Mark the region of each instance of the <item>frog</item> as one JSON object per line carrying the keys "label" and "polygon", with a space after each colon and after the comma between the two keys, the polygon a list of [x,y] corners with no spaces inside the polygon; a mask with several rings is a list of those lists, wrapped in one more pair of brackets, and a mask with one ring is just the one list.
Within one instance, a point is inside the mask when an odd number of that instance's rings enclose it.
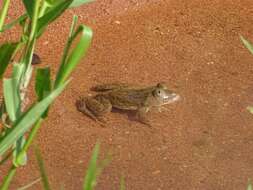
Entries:
{"label": "frog", "polygon": [[98,93],[93,96],[79,98],[76,103],[77,110],[90,117],[90,118],[104,126],[105,120],[103,119],[105,115],[112,111],[112,107],[121,110],[130,110],[135,111],[135,115],[138,121],[150,127],[152,126],[150,121],[147,119],[146,115],[151,108],[157,108],[160,113],[163,105],[169,104],[177,101],[180,99],[180,95],[179,95],[173,91],[168,89],[167,85],[163,82],[160,82],[155,85],[144,87],[138,87],[134,85],[130,85],[122,83],[116,83],[96,85],[90,89]]}

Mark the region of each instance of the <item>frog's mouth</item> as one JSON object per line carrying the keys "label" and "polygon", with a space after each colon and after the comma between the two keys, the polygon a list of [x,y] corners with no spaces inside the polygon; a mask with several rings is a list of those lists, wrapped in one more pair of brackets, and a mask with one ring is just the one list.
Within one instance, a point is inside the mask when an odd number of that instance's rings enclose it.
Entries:
{"label": "frog's mouth", "polygon": [[164,104],[167,104],[180,100],[180,96],[178,94],[174,93],[171,94],[166,96],[165,96],[163,100]]}

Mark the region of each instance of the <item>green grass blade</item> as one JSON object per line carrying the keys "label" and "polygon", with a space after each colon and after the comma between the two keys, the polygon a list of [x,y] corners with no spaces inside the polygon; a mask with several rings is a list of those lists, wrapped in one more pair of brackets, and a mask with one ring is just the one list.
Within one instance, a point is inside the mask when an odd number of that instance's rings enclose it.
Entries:
{"label": "green grass blade", "polygon": [[88,3],[96,1],[94,0],[74,0],[70,6],[70,8],[74,7],[78,7],[82,5]]}
{"label": "green grass blade", "polygon": [[19,43],[6,43],[0,46],[0,79],[2,79],[4,73],[8,65],[9,64],[13,54],[18,44]]}
{"label": "green grass blade", "polygon": [[89,163],[89,164],[86,175],[84,181],[84,183],[83,190],[91,190],[95,187],[96,183],[97,173],[97,161],[99,153],[99,147],[100,147],[99,143],[97,143],[94,148],[93,151],[91,159]]}
{"label": "green grass blade", "polygon": [[56,87],[64,82],[69,76],[73,70],[74,70],[81,59],[86,53],[91,42],[92,36],[92,31],[89,27],[82,25],[80,25],[74,34],[70,42],[70,44],[73,42],[76,37],[80,34],[81,36],[79,41],[68,57],[66,63],[62,63],[61,67],[57,75],[55,83],[55,87]]}
{"label": "green grass blade", "polygon": [[4,25],[2,29],[1,31],[0,29],[0,32],[3,32],[9,29],[10,29],[15,25],[21,23],[27,18],[27,14],[26,13],[22,15],[18,18],[8,24]]}
{"label": "green grass blade", "polygon": [[27,161],[27,154],[25,151],[21,156],[20,154],[25,144],[26,140],[24,136],[20,137],[15,143],[15,148],[13,152],[13,162],[14,166],[16,166],[17,167],[26,165]]}
{"label": "green grass blade", "polygon": [[249,112],[253,114],[253,107],[249,106],[248,105],[247,109]]}
{"label": "green grass blade", "polygon": [[34,6],[36,0],[23,0],[23,3],[25,7],[26,11],[30,18],[34,17],[33,16],[33,12]]}
{"label": "green grass blade", "polygon": [[12,166],[9,171],[7,175],[6,177],[5,175],[5,177],[1,186],[0,185],[0,190],[8,190],[9,188],[10,183],[14,176],[15,176],[16,170],[17,168],[14,166]]}
{"label": "green grass blade", "polygon": [[253,188],[251,180],[249,180],[248,183],[247,190],[253,190]]}
{"label": "green grass blade", "polygon": [[68,83],[67,81],[66,83],[53,91],[45,98],[44,99],[33,106],[25,113],[23,115],[14,125],[13,127],[8,134],[1,139],[0,144],[0,156],[4,154],[17,139],[24,135],[24,133],[28,131],[37,120],[38,120],[48,107],[54,100],[64,89]]}
{"label": "green grass blade", "polygon": [[36,146],[35,150],[36,158],[38,163],[41,176],[42,182],[43,182],[43,186],[45,190],[49,190],[51,189],[50,186],[48,178],[46,172],[44,165],[44,163],[40,152],[38,148]]}
{"label": "green grass blade", "polygon": [[35,180],[24,186],[17,189],[18,190],[24,190],[28,189],[34,185],[35,184],[39,182],[40,180],[41,182],[41,178],[39,178]]}
{"label": "green grass blade", "polygon": [[0,19],[0,30],[1,32],[4,24],[4,23],[8,10],[10,2],[10,0],[3,0],[2,9],[1,8]]}
{"label": "green grass blade", "polygon": [[123,175],[120,180],[120,190],[125,190],[125,181]]}
{"label": "green grass blade", "polygon": [[40,36],[46,27],[58,17],[69,7],[73,0],[65,0],[60,3],[59,3],[55,6],[51,7],[40,19],[39,17],[37,28],[37,32],[38,32],[37,36]]}
{"label": "green grass blade", "polygon": [[[48,67],[46,68],[41,68],[37,69],[36,78],[35,86],[35,90],[37,95],[37,100],[40,101],[48,95],[51,91],[51,85],[50,72],[50,68]],[[46,111],[42,116],[42,118],[46,118],[48,110],[46,110]]]}
{"label": "green grass blade", "polygon": [[247,49],[251,52],[252,55],[253,53],[253,45],[242,36],[240,34],[240,38],[243,43]]}
{"label": "green grass blade", "polygon": [[17,87],[17,83],[18,83],[17,79],[13,78],[9,79],[4,79],[3,85],[4,95],[4,99],[7,112],[11,121],[14,122],[17,120],[21,113],[21,102],[19,93],[19,89]]}
{"label": "green grass blade", "polygon": [[37,95],[38,101],[40,101],[44,98],[50,93],[51,89],[50,71],[50,68],[48,67],[44,68],[38,68],[36,73],[36,77],[35,90]]}

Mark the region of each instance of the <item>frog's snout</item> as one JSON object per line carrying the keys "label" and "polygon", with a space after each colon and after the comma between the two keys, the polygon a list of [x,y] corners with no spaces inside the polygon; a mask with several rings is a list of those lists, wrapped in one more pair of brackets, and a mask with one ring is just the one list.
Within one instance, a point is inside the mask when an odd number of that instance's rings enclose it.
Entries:
{"label": "frog's snout", "polygon": [[175,93],[171,93],[173,94],[166,95],[164,98],[164,103],[171,103],[177,101],[181,99],[180,95],[179,95]]}

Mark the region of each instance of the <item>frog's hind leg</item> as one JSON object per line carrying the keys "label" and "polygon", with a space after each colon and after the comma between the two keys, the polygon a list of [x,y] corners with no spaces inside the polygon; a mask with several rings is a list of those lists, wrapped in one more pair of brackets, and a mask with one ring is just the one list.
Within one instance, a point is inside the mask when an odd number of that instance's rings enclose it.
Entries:
{"label": "frog's hind leg", "polygon": [[104,126],[105,120],[101,117],[103,116],[107,113],[111,111],[112,107],[110,101],[103,97],[104,96],[97,96],[89,98],[84,98],[78,101],[77,102],[77,109],[81,112],[85,114],[94,120],[98,122],[103,126]]}
{"label": "frog's hind leg", "polygon": [[87,98],[82,98],[76,101],[76,107],[78,111],[82,112],[82,113],[87,115],[88,116],[92,119],[96,121],[98,121],[97,117],[87,108],[86,103]]}

